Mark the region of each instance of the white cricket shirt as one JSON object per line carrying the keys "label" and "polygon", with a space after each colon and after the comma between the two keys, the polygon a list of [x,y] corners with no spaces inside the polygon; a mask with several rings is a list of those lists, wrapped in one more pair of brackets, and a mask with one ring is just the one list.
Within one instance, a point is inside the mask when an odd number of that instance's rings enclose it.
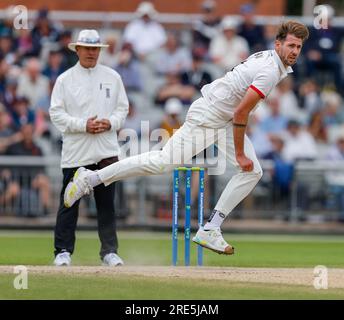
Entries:
{"label": "white cricket shirt", "polygon": [[234,111],[236,107],[242,100],[248,88],[252,88],[264,99],[281,80],[286,77],[288,73],[293,72],[291,67],[285,67],[275,50],[267,50],[253,54],[246,60],[236,66],[223,77],[216,80],[211,83],[204,86],[201,90],[202,95],[206,103],[202,104],[198,103],[191,106],[187,118],[205,123],[211,123],[212,126],[220,126],[229,121],[233,118]]}
{"label": "white cricket shirt", "polygon": [[[120,75],[115,71],[105,66],[98,64],[93,68],[83,68],[78,61],[75,66],[69,69],[58,77],[54,86],[51,98],[51,105],[49,111],[52,122],[62,134],[63,139],[61,165],[62,168],[69,168],[83,166],[97,163],[102,159],[119,155],[120,149],[118,144],[116,131],[120,129],[124,122],[128,112],[128,99]],[[108,119],[111,124],[111,130],[98,134],[91,134],[86,132],[86,127],[87,119],[97,115],[97,119]]]}

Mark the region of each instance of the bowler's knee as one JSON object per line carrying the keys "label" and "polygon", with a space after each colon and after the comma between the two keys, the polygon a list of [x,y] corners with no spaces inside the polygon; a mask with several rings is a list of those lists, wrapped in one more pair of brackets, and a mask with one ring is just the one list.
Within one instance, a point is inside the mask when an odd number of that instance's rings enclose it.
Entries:
{"label": "bowler's knee", "polygon": [[169,172],[173,170],[176,166],[171,162],[169,157],[168,156],[165,151],[160,150],[162,151],[156,151],[151,153],[149,169],[156,174],[161,174]]}
{"label": "bowler's knee", "polygon": [[263,170],[260,168],[255,168],[251,171],[247,172],[245,172],[250,178],[252,180],[256,183],[258,183],[261,178],[262,178],[263,174]]}

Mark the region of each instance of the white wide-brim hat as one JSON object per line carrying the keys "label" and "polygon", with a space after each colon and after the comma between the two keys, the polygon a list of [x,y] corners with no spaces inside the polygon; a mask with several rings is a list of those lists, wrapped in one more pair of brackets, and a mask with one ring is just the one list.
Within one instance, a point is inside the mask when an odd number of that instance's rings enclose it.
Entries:
{"label": "white wide-brim hat", "polygon": [[170,98],[166,101],[165,106],[165,112],[168,114],[180,114],[183,110],[183,106],[181,101],[177,98]]}
{"label": "white wide-brim hat", "polygon": [[151,18],[155,17],[157,14],[158,13],[155,8],[153,4],[153,3],[147,1],[143,1],[145,2],[140,3],[136,11],[136,14],[140,17],[147,15]]}
{"label": "white wide-brim hat", "polygon": [[239,24],[237,20],[232,17],[225,17],[221,22],[221,27],[223,31],[226,30],[236,30]]}
{"label": "white wide-brim hat", "polygon": [[76,42],[69,43],[68,46],[69,49],[75,52],[76,50],[76,46],[92,47],[96,47],[103,48],[110,46],[106,44],[102,44],[100,41],[100,37],[97,31],[95,30],[90,30],[86,29],[81,31],[80,32],[78,38]]}

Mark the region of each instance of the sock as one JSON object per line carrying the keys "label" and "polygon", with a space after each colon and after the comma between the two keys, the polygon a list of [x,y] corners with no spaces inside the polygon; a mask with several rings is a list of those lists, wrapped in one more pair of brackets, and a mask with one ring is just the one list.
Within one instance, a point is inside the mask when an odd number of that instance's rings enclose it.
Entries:
{"label": "sock", "polygon": [[226,217],[227,216],[223,213],[219,211],[214,209],[212,213],[204,227],[205,230],[212,230],[220,227]]}
{"label": "sock", "polygon": [[97,186],[102,183],[102,182],[100,178],[97,171],[90,171],[87,177],[91,186],[93,187]]}

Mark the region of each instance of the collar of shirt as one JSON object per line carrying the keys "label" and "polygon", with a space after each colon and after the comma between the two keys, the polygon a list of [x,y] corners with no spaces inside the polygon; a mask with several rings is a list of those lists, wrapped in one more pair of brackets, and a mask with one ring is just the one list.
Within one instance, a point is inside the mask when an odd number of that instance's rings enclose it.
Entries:
{"label": "collar of shirt", "polygon": [[95,72],[97,69],[98,64],[93,68],[87,68],[83,67],[80,63],[80,61],[78,61],[76,65],[77,70],[80,72],[88,74]]}
{"label": "collar of shirt", "polygon": [[275,50],[272,50],[273,54],[273,56],[280,69],[281,73],[281,79],[285,78],[288,74],[293,72],[293,69],[289,66],[286,68],[282,62],[279,56]]}

